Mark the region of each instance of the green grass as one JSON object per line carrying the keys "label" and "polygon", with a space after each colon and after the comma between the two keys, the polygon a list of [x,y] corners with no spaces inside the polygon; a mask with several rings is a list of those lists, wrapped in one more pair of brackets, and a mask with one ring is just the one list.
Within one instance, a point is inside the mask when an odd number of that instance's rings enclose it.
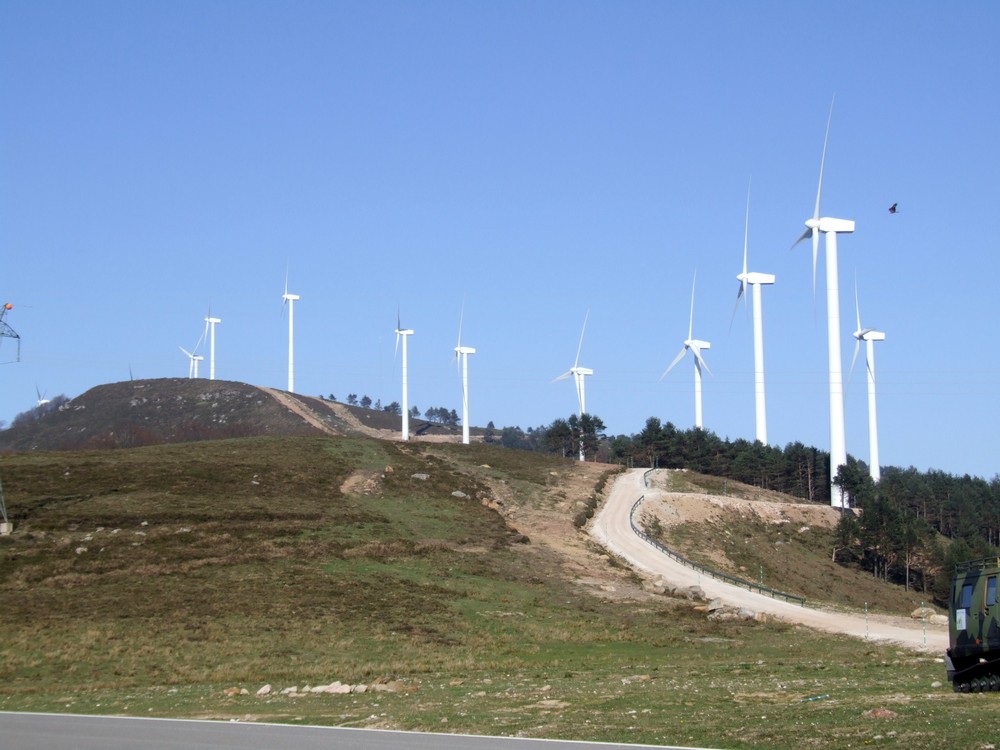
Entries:
{"label": "green grass", "polygon": [[[566,506],[587,498],[563,490],[563,482],[582,470],[597,483],[603,472],[564,461],[486,446],[400,445],[364,440],[298,438],[236,440],[118,451],[5,456],[0,461],[7,503],[17,526],[15,535],[0,539],[0,710],[63,711],[264,720],[641,743],[773,748],[882,746],[934,748],[984,746],[982,712],[995,711],[999,696],[951,694],[940,662],[892,647],[820,634],[783,624],[712,622],[677,599],[613,602],[579,586],[564,559],[539,544],[520,544],[502,516],[484,505],[500,487],[512,502],[571,521]],[[266,682],[280,688],[341,682],[353,684],[402,679],[406,691],[260,698],[252,694]],[[357,470],[375,481],[366,491],[340,491]],[[891,719],[865,718],[866,710],[883,707],[899,714]],[[250,696],[226,696],[230,686],[246,688]]]}

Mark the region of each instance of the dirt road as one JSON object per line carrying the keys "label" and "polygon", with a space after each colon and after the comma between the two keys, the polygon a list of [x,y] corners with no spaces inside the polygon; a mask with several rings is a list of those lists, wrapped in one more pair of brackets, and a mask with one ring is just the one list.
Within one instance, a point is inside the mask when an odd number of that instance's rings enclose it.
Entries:
{"label": "dirt road", "polygon": [[646,488],[643,479],[644,469],[635,469],[621,475],[612,486],[608,498],[595,517],[589,529],[592,536],[610,551],[623,558],[636,568],[649,574],[662,577],[676,586],[699,585],[710,599],[717,598],[729,605],[746,608],[825,631],[844,634],[863,639],[895,642],[918,650],[942,654],[947,646],[947,626],[920,623],[910,619],[856,615],[805,607],[779,600],[713,579],[672,560],[633,532],[629,520],[630,509],[643,494],[649,499],[663,493],[654,487]]}

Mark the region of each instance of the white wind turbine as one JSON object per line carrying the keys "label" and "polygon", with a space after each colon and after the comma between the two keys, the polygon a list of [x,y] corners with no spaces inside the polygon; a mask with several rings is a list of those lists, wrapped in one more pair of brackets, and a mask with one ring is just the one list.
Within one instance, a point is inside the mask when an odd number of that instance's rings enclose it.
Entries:
{"label": "white wind turbine", "polygon": [[407,338],[415,332],[411,329],[402,329],[399,313],[397,311],[396,344],[397,349],[402,338],[402,441],[409,441],[408,375]]}
{"label": "white wind turbine", "polygon": [[188,351],[182,347],[178,347],[189,359],[189,379],[199,377],[199,368],[198,363],[204,360],[204,356],[193,353]]}
{"label": "white wind turbine", "polygon": [[763,332],[762,321],[762,294],[761,285],[775,284],[775,275],[753,272],[748,272],[748,239],[750,188],[748,184],[743,261],[743,270],[737,277],[740,283],[737,299],[737,306],[746,293],[746,285],[753,286],[753,323],[754,345],[755,400],[756,422],[756,440],[767,446],[767,427],[764,370]]}
{"label": "white wind turbine", "polygon": [[[594,373],[592,369],[579,367],[579,361],[584,335],[589,314],[589,309],[586,314],[582,329],[575,361],[574,366],[564,373],[553,380],[554,382],[566,379],[572,376],[574,377],[578,400],[579,416],[582,417],[586,412],[585,389],[585,377]],[[579,460],[584,461],[585,459],[583,443],[581,439],[579,454]]]}
{"label": "white wind turbine", "polygon": [[692,352],[694,359],[695,407],[695,421],[697,429],[703,428],[702,411],[702,366],[706,371],[711,372],[703,358],[701,352],[712,347],[709,342],[693,338],[693,316],[696,274],[692,286],[692,291],[688,338],[684,341],[682,349],[660,377],[661,381],[681,360],[688,351]]}
{"label": "white wind turbine", "polygon": [[288,304],[289,320],[288,359],[288,392],[294,393],[294,302],[300,299],[299,295],[288,293],[288,275],[286,270],[285,288],[282,296],[283,304]]}
{"label": "white wind turbine", "polygon": [[857,328],[853,335],[856,340],[855,348],[850,371],[852,372],[859,353],[861,342],[866,341],[866,355],[868,394],[869,428],[869,442],[870,452],[869,461],[870,475],[873,481],[878,482],[880,478],[880,470],[878,445],[875,376],[874,341],[884,341],[886,337],[885,333],[871,328],[862,328],[858,298],[857,283],[855,289],[857,321]]}
{"label": "white wind turbine", "polygon": [[813,248],[813,280],[814,292],[820,233],[826,234],[826,254],[829,381],[831,506],[836,507],[850,507],[841,490],[834,482],[840,467],[846,464],[847,458],[844,415],[843,380],[842,374],[837,243],[838,234],[853,233],[855,228],[854,220],[820,217],[821,196],[826,153],[834,102],[831,103],[823,149],[816,201],[813,216],[805,222],[806,229],[795,244],[811,236]]}
{"label": "white wind turbine", "polygon": [[45,398],[45,394],[42,393],[36,383],[37,406],[42,406],[50,403],[49,399]]}
{"label": "white wind turbine", "polygon": [[178,348],[189,358],[189,379],[199,377],[199,368],[198,363],[204,360],[204,356],[196,354],[207,334],[209,329],[208,319],[206,317],[206,326],[192,351],[188,351],[182,347]]}
{"label": "white wind turbine", "polygon": [[458,342],[454,350],[456,356],[456,360],[460,360],[462,375],[462,403],[463,409],[462,422],[463,444],[470,444],[469,423],[469,401],[468,378],[468,355],[476,353],[476,349],[468,346],[463,346],[461,341],[462,331],[462,326],[464,318],[464,307],[463,305],[458,335]]}
{"label": "white wind turbine", "polygon": [[212,317],[210,310],[209,315],[205,318],[206,326],[209,332],[210,348],[210,363],[209,380],[215,380],[215,326],[222,322],[220,318]]}

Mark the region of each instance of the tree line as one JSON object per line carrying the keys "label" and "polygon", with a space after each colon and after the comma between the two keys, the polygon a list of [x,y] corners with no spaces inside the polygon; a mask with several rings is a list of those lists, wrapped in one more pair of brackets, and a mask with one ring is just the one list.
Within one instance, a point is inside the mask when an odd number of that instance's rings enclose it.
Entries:
{"label": "tree line", "polygon": [[[1000,475],[988,480],[968,475],[956,476],[943,471],[883,466],[879,483],[872,482],[866,462],[850,457],[835,479],[856,512],[843,512],[836,531],[832,558],[840,564],[857,566],[884,580],[928,591],[943,600],[956,562],[998,555],[1000,544]],[[631,466],[687,469],[824,504],[830,504],[830,453],[795,441],[783,447],[763,445],[757,441],[722,439],[710,431],[695,428],[682,430],[655,417],[648,418],[641,432],[631,435],[604,436],[601,418],[585,414],[581,419],[574,416],[524,431],[518,427],[502,429],[499,442],[504,446],[575,457],[582,439],[586,458]]]}

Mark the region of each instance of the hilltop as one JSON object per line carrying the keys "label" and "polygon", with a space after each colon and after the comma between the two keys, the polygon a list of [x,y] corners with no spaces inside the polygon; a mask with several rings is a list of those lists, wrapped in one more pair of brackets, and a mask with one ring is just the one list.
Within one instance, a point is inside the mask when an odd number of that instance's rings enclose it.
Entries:
{"label": "hilltop", "polygon": [[[41,413],[39,417],[0,432],[0,451],[103,449],[239,437],[312,435],[392,437],[401,431],[401,416],[387,412],[361,408],[322,399],[234,381],[178,378],[168,378],[118,382],[97,386],[51,411]],[[418,439],[442,439],[459,434],[454,427],[411,418],[411,433]]]}

